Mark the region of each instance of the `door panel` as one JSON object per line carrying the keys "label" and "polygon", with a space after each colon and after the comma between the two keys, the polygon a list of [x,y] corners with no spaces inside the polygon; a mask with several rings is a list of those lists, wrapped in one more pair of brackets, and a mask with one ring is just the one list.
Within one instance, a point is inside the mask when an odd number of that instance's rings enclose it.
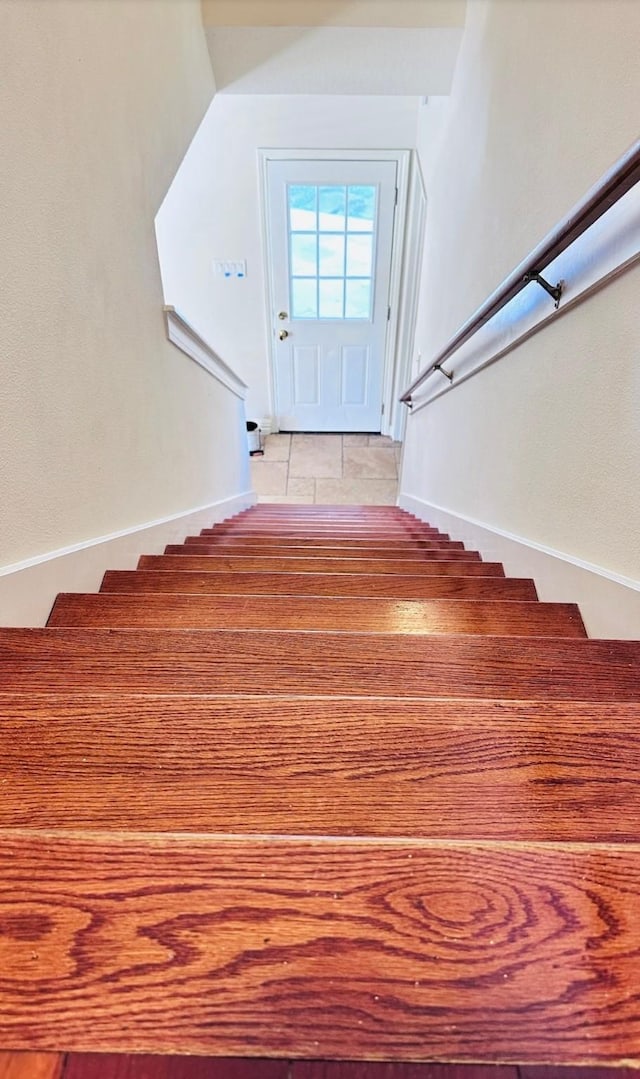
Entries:
{"label": "door panel", "polygon": [[272,321],[277,419],[281,429],[319,431],[380,431],[381,410],[396,183],[396,163],[391,161],[269,161],[267,172],[267,209],[271,239]]}

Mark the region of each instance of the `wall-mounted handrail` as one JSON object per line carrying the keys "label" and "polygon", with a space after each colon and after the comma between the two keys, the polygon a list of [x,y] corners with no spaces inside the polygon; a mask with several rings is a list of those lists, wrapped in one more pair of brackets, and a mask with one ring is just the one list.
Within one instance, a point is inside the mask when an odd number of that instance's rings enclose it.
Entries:
{"label": "wall-mounted handrail", "polygon": [[[640,140],[638,140],[587,193],[583,198],[512,272],[463,325],[431,362],[425,367],[402,395],[400,401],[411,406],[413,393],[437,370],[452,382],[453,375],[442,368],[442,364],[532,281],[537,280],[543,270],[630,190],[640,179]],[[548,286],[547,282],[542,281],[543,286],[554,295],[557,308],[562,286]]]}
{"label": "wall-mounted handrail", "polygon": [[212,347],[202,336],[173,305],[164,305],[163,309],[168,340],[197,363],[239,398],[246,399],[248,388],[246,384],[229,365],[225,363]]}

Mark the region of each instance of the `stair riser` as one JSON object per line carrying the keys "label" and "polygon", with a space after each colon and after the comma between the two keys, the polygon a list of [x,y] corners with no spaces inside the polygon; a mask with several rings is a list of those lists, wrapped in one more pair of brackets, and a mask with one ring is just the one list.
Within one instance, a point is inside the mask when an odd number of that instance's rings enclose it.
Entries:
{"label": "stair riser", "polygon": [[[312,552],[337,549],[341,550],[380,549],[418,552],[429,548],[431,540],[406,541],[402,540],[380,540],[369,538],[362,539],[323,537],[319,538],[270,536],[262,537],[242,536],[244,537],[216,535],[206,533],[206,538],[210,545],[238,548],[249,546],[265,548],[296,547],[309,547]],[[449,537],[445,535],[441,539],[447,541]]]}
{"label": "stair riser", "polygon": [[[460,550],[464,550],[464,544],[460,541],[445,540],[438,538],[423,541],[422,550],[441,549]],[[201,534],[202,535],[192,535],[186,536],[183,542],[187,544],[201,543],[204,544],[210,543],[210,536]]]}
{"label": "stair riser", "polygon": [[[504,570],[501,564],[456,559],[452,560],[434,559],[412,560],[407,563],[409,575],[429,576],[496,577],[504,579]],[[141,556],[138,563],[138,569],[157,570],[171,570],[179,572],[215,572],[216,554],[187,554],[181,549],[179,554],[150,556]]]}
{"label": "stair riser", "polygon": [[147,593],[143,596],[63,594],[56,600],[48,624],[52,626],[103,626],[122,627],[263,629],[299,631],[331,631],[412,634],[505,634],[521,636],[548,636],[583,637],[585,633],[577,608],[570,604],[520,603],[516,601],[406,600],[283,597],[168,595]]}
{"label": "stair riser", "polygon": [[[480,562],[480,556],[478,552],[462,550],[456,548],[452,549],[446,548],[432,548],[424,549],[424,555],[425,561],[448,560],[457,561]],[[215,545],[200,543],[173,544],[165,546],[165,554],[177,555],[181,553],[195,555],[203,555],[207,554],[215,556],[217,552]]]}
{"label": "stair riser", "polygon": [[[216,544],[216,556],[233,557],[288,558],[311,558],[340,559],[347,558],[358,559],[362,558],[387,560],[392,559],[410,560],[420,564],[428,561],[423,557],[429,548],[411,550],[394,546],[383,548],[370,547],[360,548],[340,546],[330,547],[278,546],[261,546],[222,544]],[[208,546],[212,546],[209,538]]]}
{"label": "stair riser", "polygon": [[427,698],[451,697],[453,686],[456,698],[637,702],[640,698],[640,643],[538,638],[429,637],[347,634],[293,634],[286,632],[183,631],[163,630],[54,629],[0,630],[0,687],[20,693],[41,691],[146,693],[241,694],[245,693],[317,696]]}
{"label": "stair riser", "polygon": [[[381,574],[387,575],[405,574],[410,573],[419,576],[424,562],[406,561],[399,559],[376,559],[354,558],[345,559],[333,558],[293,558],[227,557],[209,554],[204,556],[211,560],[208,569],[214,572],[254,572],[313,573],[317,575],[327,574],[331,575],[361,573],[372,575]],[[435,558],[434,562],[443,561]],[[453,559],[459,563],[464,561]]]}
{"label": "stair riser", "polygon": [[110,571],[105,574],[100,591],[104,593],[169,593],[263,595],[351,596],[420,599],[473,599],[534,601],[537,595],[532,581],[512,579],[401,576],[394,574],[365,575],[344,574],[327,576],[310,573],[204,573],[137,570],[133,571]]}
{"label": "stair riser", "polygon": [[[13,696],[0,694],[4,736],[3,765],[11,780],[0,804],[0,827],[219,833],[369,837],[378,835],[382,819],[387,837],[448,838],[541,842],[636,842],[640,807],[640,705],[585,704],[469,701],[323,700],[280,698],[197,699],[189,695],[128,701],[113,693],[99,696],[29,694],[18,703]],[[527,813],[522,812],[522,790],[527,789]],[[194,754],[193,731],[198,731],[198,753]]]}

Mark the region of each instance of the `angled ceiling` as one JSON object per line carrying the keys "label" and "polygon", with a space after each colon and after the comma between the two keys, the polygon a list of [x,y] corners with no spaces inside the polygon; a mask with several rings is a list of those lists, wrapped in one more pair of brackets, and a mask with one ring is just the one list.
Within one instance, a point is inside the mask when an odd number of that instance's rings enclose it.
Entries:
{"label": "angled ceiling", "polygon": [[203,0],[203,19],[218,92],[241,94],[282,94],[435,95],[448,94],[463,29],[466,0],[354,0],[350,2],[328,0]]}

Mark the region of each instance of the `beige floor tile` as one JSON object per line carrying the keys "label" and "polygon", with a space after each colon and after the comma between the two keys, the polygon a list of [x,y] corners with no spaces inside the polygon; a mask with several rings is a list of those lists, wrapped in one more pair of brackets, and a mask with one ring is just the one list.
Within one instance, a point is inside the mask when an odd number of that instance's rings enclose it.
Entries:
{"label": "beige floor tile", "polygon": [[391,444],[388,449],[377,446],[358,447],[345,447],[344,454],[343,476],[346,480],[357,477],[376,478],[397,478],[397,467],[395,454]]}
{"label": "beige floor tile", "polygon": [[389,505],[395,505],[397,498],[397,484],[395,480],[358,478],[347,480],[325,479],[318,479],[316,483],[316,503],[332,504]]}
{"label": "beige floor tile", "polygon": [[255,456],[251,461],[251,476],[254,489],[258,495],[270,495],[285,494],[287,485],[288,462],[270,461]]}
{"label": "beige floor tile", "polygon": [[343,435],[343,447],[352,446],[365,446],[369,445],[369,440],[370,436],[366,434],[357,433],[347,434]]}
{"label": "beige floor tile", "polygon": [[342,474],[342,436],[328,435],[294,435],[292,441],[289,468],[289,476],[294,477],[321,478],[339,478]]}
{"label": "beige floor tile", "polygon": [[388,436],[384,436],[380,434],[368,436],[368,444],[373,447],[382,446],[392,447],[394,444],[392,439]]}
{"label": "beige floor tile", "polygon": [[290,451],[291,435],[287,434],[274,434],[266,437],[264,443],[264,460],[284,461],[288,461]]}
{"label": "beige floor tile", "polygon": [[290,475],[287,486],[287,494],[294,496],[305,496],[309,502],[313,502],[315,491],[315,481],[313,478],[301,477],[291,477]]}

